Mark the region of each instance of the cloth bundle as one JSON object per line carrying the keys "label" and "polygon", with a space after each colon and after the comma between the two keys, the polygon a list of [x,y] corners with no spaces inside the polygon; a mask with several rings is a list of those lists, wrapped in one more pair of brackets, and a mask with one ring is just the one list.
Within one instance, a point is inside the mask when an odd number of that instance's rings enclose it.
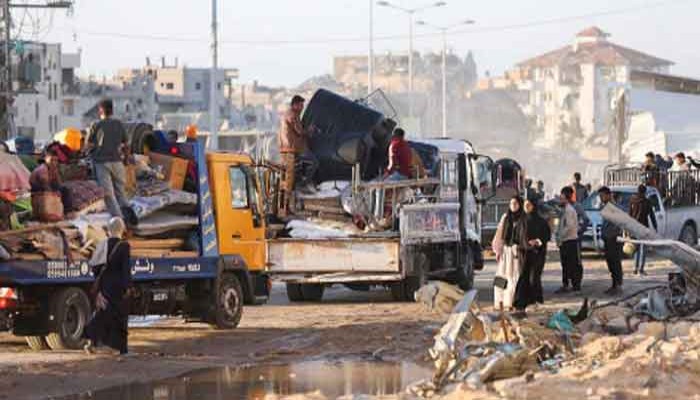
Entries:
{"label": "cloth bundle", "polygon": [[68,181],[63,184],[62,187],[63,202],[66,212],[79,212],[89,207],[95,203],[104,199],[104,189],[98,185],[96,181]]}
{"label": "cloth bundle", "polygon": [[168,190],[168,191],[152,196],[145,197],[141,196],[134,197],[130,202],[130,205],[136,217],[139,221],[150,215],[167,207],[175,205],[193,206],[197,204],[197,195],[193,193],[177,190]]}
{"label": "cloth bundle", "polygon": [[25,192],[30,190],[29,178],[30,174],[28,170],[17,156],[5,153],[0,153],[0,191],[13,192]]}
{"label": "cloth bundle", "polygon": [[190,229],[198,225],[200,220],[195,216],[179,215],[166,212],[157,212],[139,221],[137,226],[133,228],[133,232],[138,236],[154,236],[175,231]]}
{"label": "cloth bundle", "polygon": [[38,192],[32,194],[31,198],[32,208],[32,213],[37,220],[44,222],[57,222],[63,220],[64,214],[64,207],[62,202],[60,193],[56,192]]}

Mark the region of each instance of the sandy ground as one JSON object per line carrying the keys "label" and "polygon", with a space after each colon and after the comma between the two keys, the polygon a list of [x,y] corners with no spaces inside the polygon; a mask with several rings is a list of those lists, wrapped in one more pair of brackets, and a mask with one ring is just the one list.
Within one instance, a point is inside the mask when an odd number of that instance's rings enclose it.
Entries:
{"label": "sandy ground", "polygon": [[[353,292],[338,286],[328,290],[322,304],[288,304],[283,286],[275,284],[271,301],[265,306],[246,307],[240,328],[230,331],[216,331],[204,325],[186,324],[177,319],[168,319],[151,327],[130,329],[129,341],[134,356],[121,361],[106,355],[85,356],[82,352],[30,352],[23,339],[0,333],[0,398],[15,399],[45,398],[84,392],[129,382],[150,380],[173,376],[199,368],[224,365],[232,366],[325,359],[371,358],[373,353],[387,360],[410,360],[426,365],[427,348],[432,344],[432,337],[443,321],[439,316],[426,311],[418,304],[392,302],[388,291]],[[611,283],[603,260],[593,257],[586,257],[583,293],[575,297],[571,295],[556,296],[552,293],[560,284],[560,267],[553,256],[544,275],[547,308],[575,307],[583,297],[603,298],[602,293]],[[629,292],[645,286],[665,281],[672,268],[664,261],[650,261],[647,277],[631,276],[631,261],[625,261],[625,290]],[[490,305],[494,264],[491,260],[476,279],[480,303]]]}

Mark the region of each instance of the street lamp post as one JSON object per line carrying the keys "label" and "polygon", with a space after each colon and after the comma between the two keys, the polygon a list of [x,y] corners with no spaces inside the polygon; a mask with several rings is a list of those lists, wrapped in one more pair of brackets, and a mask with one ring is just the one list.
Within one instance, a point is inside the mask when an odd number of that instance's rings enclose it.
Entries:
{"label": "street lamp post", "polygon": [[374,12],[373,8],[374,0],[369,0],[369,43],[368,66],[368,95],[372,93],[374,89],[374,58],[373,35],[373,12]]}
{"label": "street lamp post", "polygon": [[421,6],[412,8],[407,8],[399,6],[387,1],[379,1],[376,3],[380,6],[392,8],[407,14],[409,18],[409,43],[408,66],[408,81],[409,103],[409,115],[412,116],[413,112],[412,108],[413,78],[414,77],[413,70],[413,35],[414,15],[419,12],[434,8],[445,6],[447,3],[444,1],[439,1]]}
{"label": "street lamp post", "polygon": [[441,72],[442,78],[441,98],[442,118],[442,137],[447,138],[447,100],[446,65],[447,43],[447,34],[449,30],[462,25],[468,25],[476,23],[472,20],[465,20],[453,25],[445,26],[437,26],[429,24],[424,21],[417,21],[418,26],[419,25],[431,27],[440,31],[442,38]]}

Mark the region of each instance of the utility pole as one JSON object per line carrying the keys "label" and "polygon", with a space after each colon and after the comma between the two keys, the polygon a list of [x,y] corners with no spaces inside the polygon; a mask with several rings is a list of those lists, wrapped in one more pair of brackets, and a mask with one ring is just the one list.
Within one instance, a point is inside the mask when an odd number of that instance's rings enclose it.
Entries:
{"label": "utility pole", "polygon": [[0,86],[5,105],[5,127],[8,139],[15,137],[12,112],[12,108],[14,100],[13,84],[12,63],[11,59],[12,53],[12,44],[11,29],[12,21],[10,8],[37,9],[70,9],[73,5],[73,1],[63,0],[48,0],[43,4],[34,3],[22,4],[24,3],[14,4],[8,0],[0,0],[2,3],[2,13],[4,44],[3,50],[4,56],[4,61],[2,77],[2,83]]}
{"label": "utility pole", "polygon": [[217,115],[218,107],[217,97],[218,91],[217,86],[218,64],[218,36],[217,13],[217,0],[212,0],[211,32],[212,38],[211,48],[212,56],[212,64],[210,72],[210,99],[209,103],[210,110],[209,114],[210,120],[210,139],[211,147],[216,150],[219,146],[218,135],[218,119]]}
{"label": "utility pole", "polygon": [[374,91],[374,60],[373,37],[373,6],[374,0],[369,0],[369,43],[368,66],[368,95]]}
{"label": "utility pole", "polygon": [[442,79],[442,91],[441,95],[442,99],[442,137],[447,139],[447,82],[446,84],[447,76],[446,67],[447,45],[447,29],[442,29],[442,38],[443,42],[442,57],[442,64],[441,69]]}
{"label": "utility pole", "polygon": [[442,137],[445,138],[448,136],[447,131],[447,71],[446,65],[447,51],[447,33],[454,28],[461,25],[470,25],[476,23],[472,20],[465,20],[455,24],[447,26],[439,26],[433,25],[421,20],[416,22],[419,25],[430,27],[440,31],[441,33],[443,43],[442,46],[442,57],[441,73],[442,77],[441,98],[442,120]]}

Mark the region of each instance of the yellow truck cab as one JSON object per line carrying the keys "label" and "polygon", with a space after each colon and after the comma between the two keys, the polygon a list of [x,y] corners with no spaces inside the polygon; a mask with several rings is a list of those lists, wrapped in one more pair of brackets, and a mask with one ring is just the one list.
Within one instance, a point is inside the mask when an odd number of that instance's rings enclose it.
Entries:
{"label": "yellow truck cab", "polygon": [[[215,216],[216,235],[218,239],[219,252],[223,257],[230,256],[238,256],[233,262],[242,259],[246,270],[250,276],[252,287],[269,284],[264,274],[266,262],[265,221],[263,202],[261,189],[253,167],[253,161],[251,157],[245,154],[229,152],[214,152],[207,154],[206,160],[208,169]],[[257,288],[254,292],[267,293],[263,288]]]}

